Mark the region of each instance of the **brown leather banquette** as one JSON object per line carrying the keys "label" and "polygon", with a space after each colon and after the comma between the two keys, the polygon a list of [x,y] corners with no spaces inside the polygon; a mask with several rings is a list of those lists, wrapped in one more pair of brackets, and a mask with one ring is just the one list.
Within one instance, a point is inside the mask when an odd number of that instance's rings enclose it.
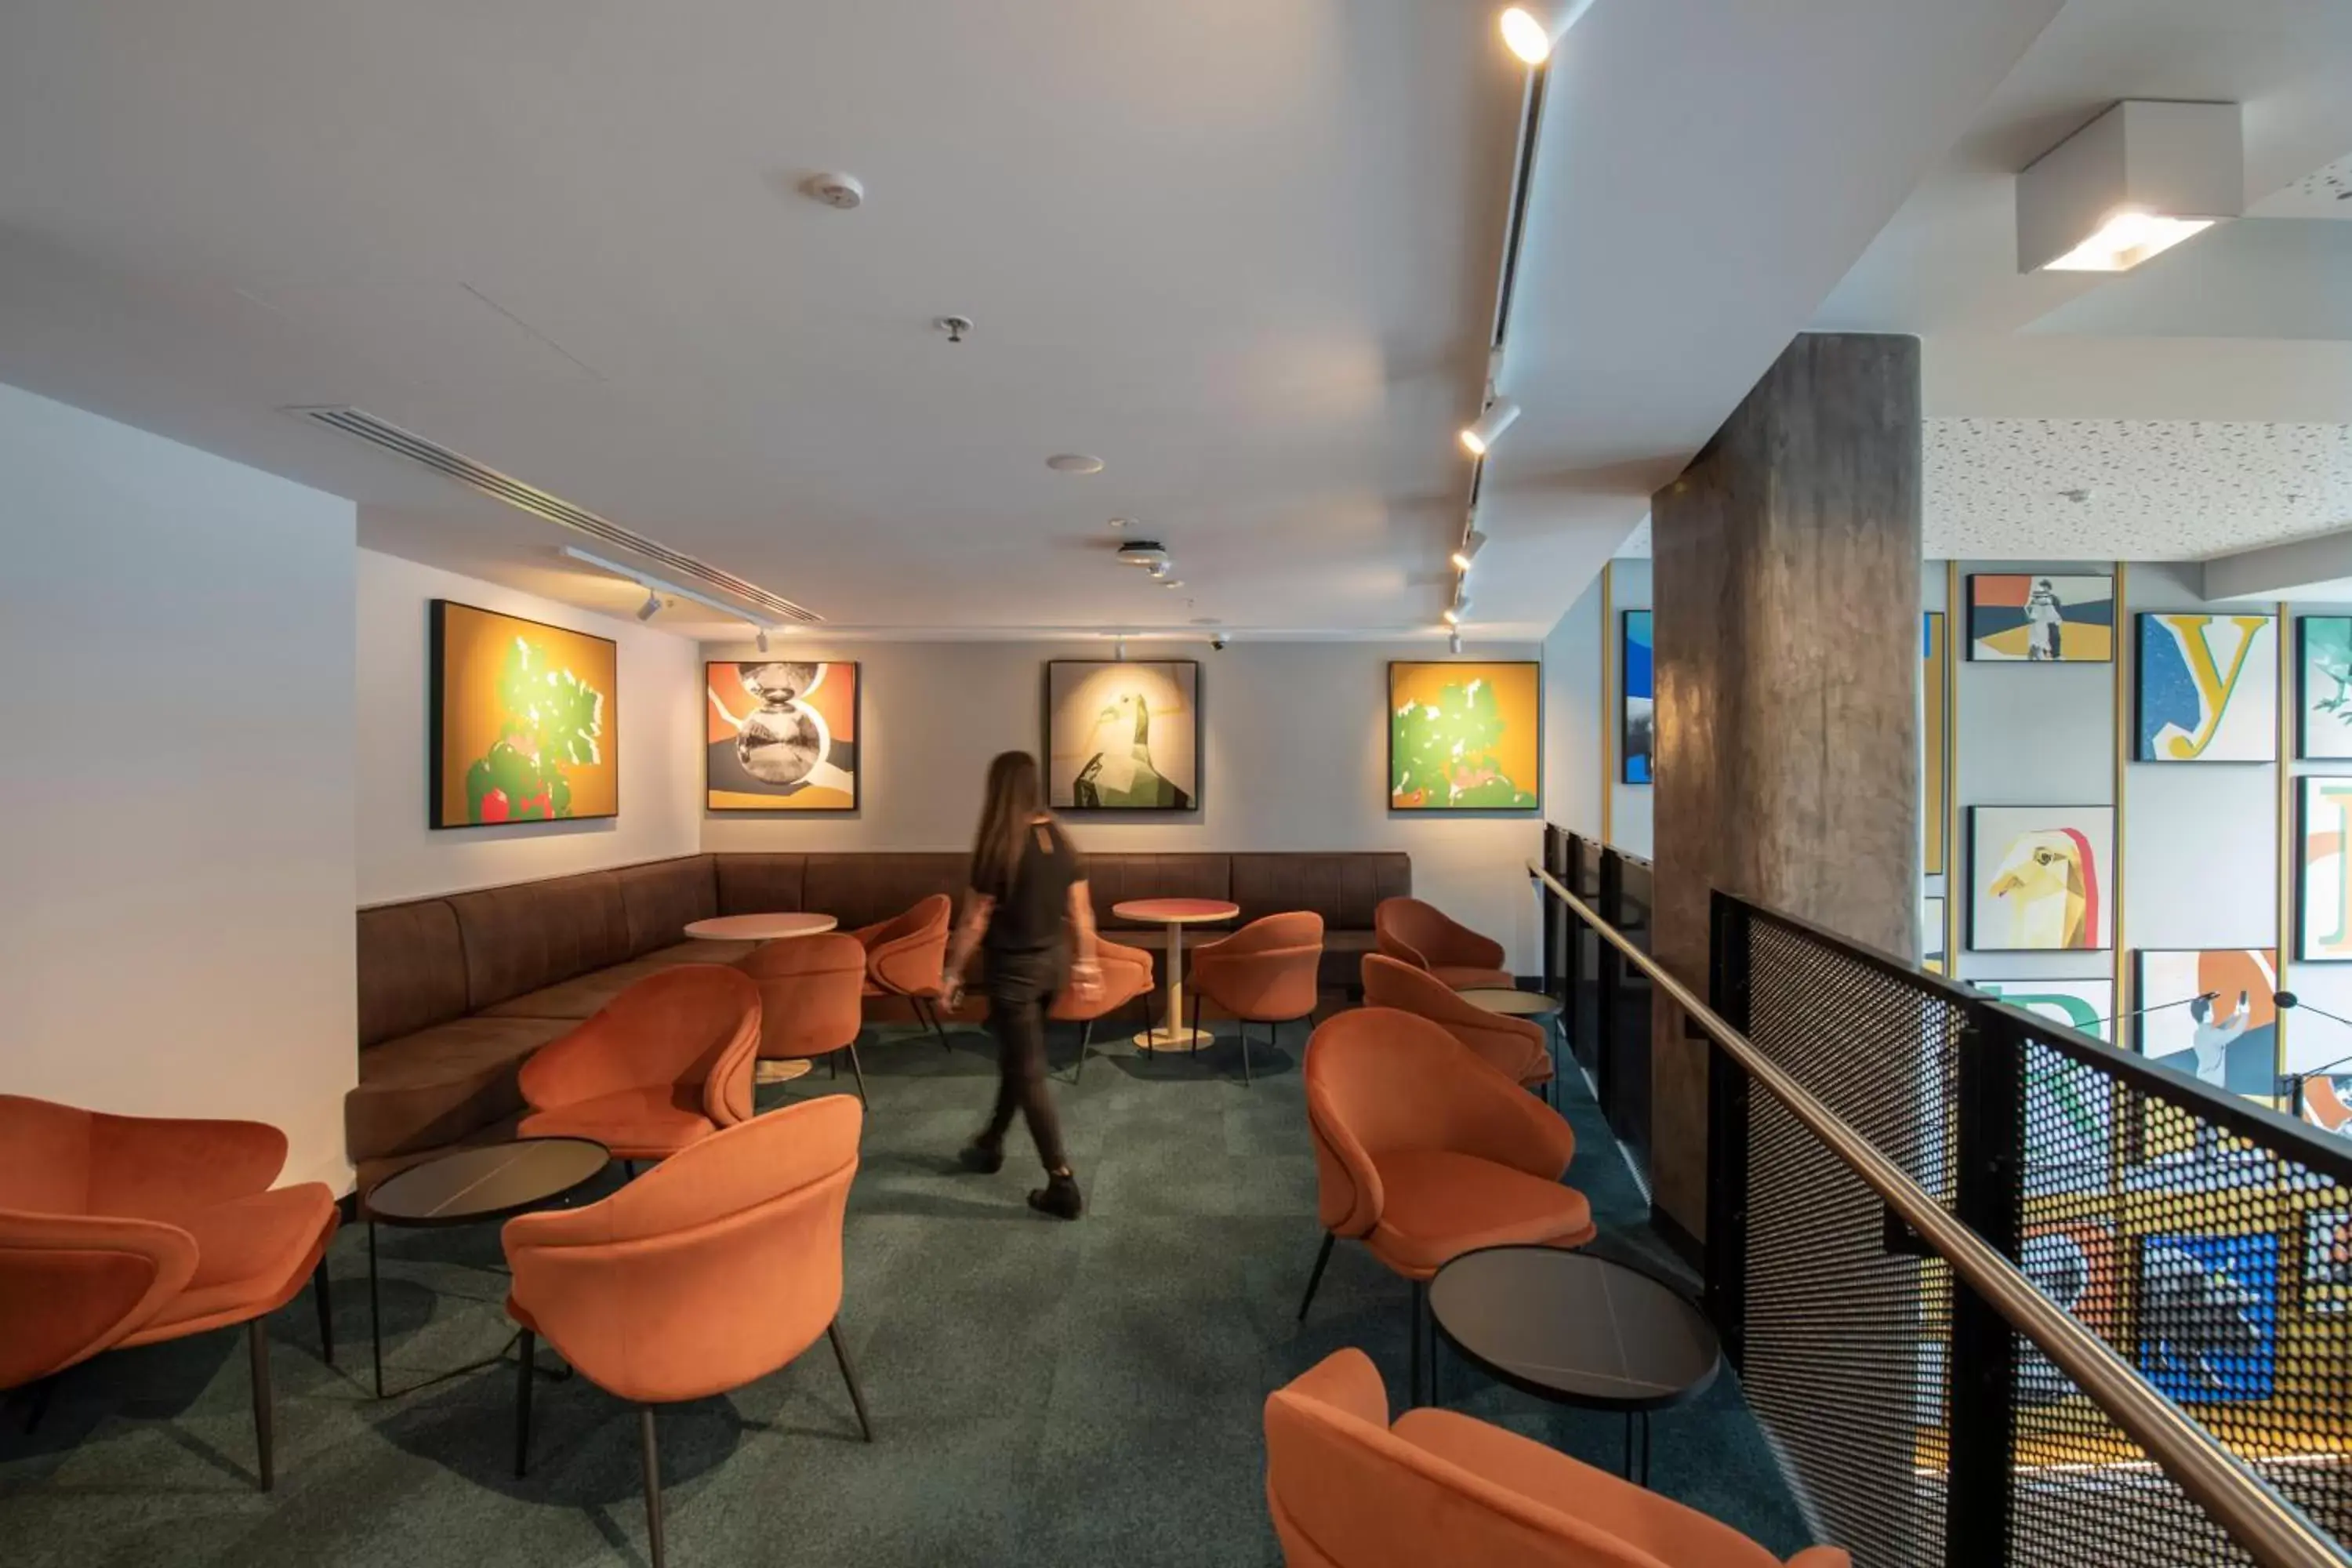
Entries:
{"label": "brown leather banquette", "polygon": [[[681,928],[709,915],[809,910],[835,915],[845,931],[887,919],[930,893],[961,893],[966,858],[959,853],[706,854],[366,909],[358,912],[359,1084],[346,1100],[347,1145],[363,1183],[422,1153],[484,1136],[520,1110],[516,1074],[522,1060],[641,977],[678,963],[737,961],[751,944],[687,941]],[[1164,932],[1114,917],[1112,906],[1128,899],[1178,896],[1230,899],[1241,907],[1235,926],[1269,913],[1312,909],[1326,921],[1325,986],[1353,984],[1361,953],[1372,950],[1372,909],[1381,899],[1411,892],[1410,858],[1401,852],[1091,854],[1087,862],[1098,921],[1130,944],[1160,949]]]}

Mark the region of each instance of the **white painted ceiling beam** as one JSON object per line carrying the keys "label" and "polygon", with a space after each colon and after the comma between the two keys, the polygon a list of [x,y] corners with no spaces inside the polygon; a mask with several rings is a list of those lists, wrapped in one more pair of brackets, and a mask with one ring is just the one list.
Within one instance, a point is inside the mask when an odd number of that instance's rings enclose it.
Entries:
{"label": "white painted ceiling beam", "polygon": [[2207,599],[2336,597],[2341,590],[2326,587],[2352,578],[2352,529],[2247,550],[2207,560],[2203,568],[2203,592]]}

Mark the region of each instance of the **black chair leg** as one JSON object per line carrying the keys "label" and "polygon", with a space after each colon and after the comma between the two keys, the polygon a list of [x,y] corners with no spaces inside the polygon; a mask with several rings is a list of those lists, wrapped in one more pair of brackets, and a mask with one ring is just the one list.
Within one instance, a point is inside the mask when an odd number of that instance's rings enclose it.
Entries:
{"label": "black chair leg", "polygon": [[625,1173],[625,1179],[634,1180],[636,1174],[636,1162],[633,1159],[625,1159],[623,1162]]}
{"label": "black chair leg", "polygon": [[1416,1407],[1427,1405],[1425,1344],[1426,1339],[1427,1287],[1424,1281],[1416,1280],[1412,1283],[1410,1377],[1410,1403]]}
{"label": "black chair leg", "polygon": [[1309,1280],[1297,1314],[1297,1320],[1303,1322],[1324,1272],[1336,1241],[1336,1235],[1327,1231],[1323,1238],[1311,1271]]}
{"label": "black chair leg", "polygon": [[257,1442],[260,1489],[266,1492],[274,1489],[272,1413],[266,1319],[256,1318],[247,1321],[254,1422]]}
{"label": "black chair leg", "polygon": [[523,1330],[518,1342],[518,1380],[514,1458],[514,1473],[519,1479],[527,1474],[532,1387],[534,1380],[536,1339],[533,1331]]}
{"label": "black chair leg", "polygon": [[381,1400],[384,1395],[382,1353],[380,1290],[375,1225],[372,1217],[368,1222],[369,1278],[371,1303],[371,1324],[375,1396]]}
{"label": "black chair leg", "polygon": [[[1248,1022],[1244,1021],[1240,1024],[1240,1040],[1245,1088],[1253,1083],[1249,1049],[1250,1040]],[[1279,1026],[1270,1026],[1270,1029],[1276,1029]]]}
{"label": "black chair leg", "polygon": [[1190,995],[1189,1052],[1196,1055],[1200,1049],[1199,1030],[1199,1021],[1201,1004],[1201,994],[1196,988]]}
{"label": "black chair leg", "polygon": [[870,1444],[874,1439],[867,1408],[836,1318],[828,1327],[827,1333],[856,1413],[864,1440]]}
{"label": "black chair leg", "polygon": [[661,1488],[654,1408],[645,1405],[640,1410],[644,1478],[646,1501],[649,1554],[652,1568],[665,1568]]}
{"label": "black chair leg", "polygon": [[852,1064],[861,1106],[867,1104],[867,1092],[855,1040],[846,1048]]}
{"label": "black chair leg", "polygon": [[1091,1047],[1092,1019],[1082,1022],[1080,1037],[1080,1048],[1076,1065],[1072,1080],[1074,1085],[1082,1079],[1083,1070]]}
{"label": "black chair leg", "polygon": [[327,1259],[323,1252],[314,1270],[312,1285],[317,1311],[323,1359],[331,1365],[334,1363],[334,1348],[329,1269]]}
{"label": "black chair leg", "polygon": [[28,1436],[37,1430],[45,1414],[58,1373],[41,1379],[31,1386],[21,1430]]}

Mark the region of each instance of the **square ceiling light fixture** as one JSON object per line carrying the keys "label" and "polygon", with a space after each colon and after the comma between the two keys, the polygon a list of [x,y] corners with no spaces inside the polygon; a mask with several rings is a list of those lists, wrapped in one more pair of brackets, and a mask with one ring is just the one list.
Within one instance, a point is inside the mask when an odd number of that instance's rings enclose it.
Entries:
{"label": "square ceiling light fixture", "polygon": [[2019,270],[2125,271],[2243,209],[2243,163],[2241,110],[2237,104],[2128,100],[2116,103],[2016,176]]}

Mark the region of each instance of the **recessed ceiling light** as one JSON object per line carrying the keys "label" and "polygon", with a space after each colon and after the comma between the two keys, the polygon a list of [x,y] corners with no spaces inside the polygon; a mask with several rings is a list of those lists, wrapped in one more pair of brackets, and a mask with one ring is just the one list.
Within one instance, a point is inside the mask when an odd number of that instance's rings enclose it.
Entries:
{"label": "recessed ceiling light", "polygon": [[1101,472],[1105,467],[1103,460],[1091,455],[1068,453],[1051,455],[1046,460],[1046,466],[1056,472],[1077,475],[1089,475]]}
{"label": "recessed ceiling light", "polygon": [[1185,585],[1181,579],[1171,577],[1163,577],[1160,579],[1163,587],[1171,589],[1180,589]]}
{"label": "recessed ceiling light", "polygon": [[1108,521],[1108,526],[1114,531],[1123,531],[1129,526],[1129,519],[1123,517],[1112,517]]}
{"label": "recessed ceiling light", "polygon": [[2127,100],[2114,105],[2018,174],[2015,205],[2019,270],[2117,272],[2129,269],[2242,210],[2244,175],[2241,109],[2231,103]]}

